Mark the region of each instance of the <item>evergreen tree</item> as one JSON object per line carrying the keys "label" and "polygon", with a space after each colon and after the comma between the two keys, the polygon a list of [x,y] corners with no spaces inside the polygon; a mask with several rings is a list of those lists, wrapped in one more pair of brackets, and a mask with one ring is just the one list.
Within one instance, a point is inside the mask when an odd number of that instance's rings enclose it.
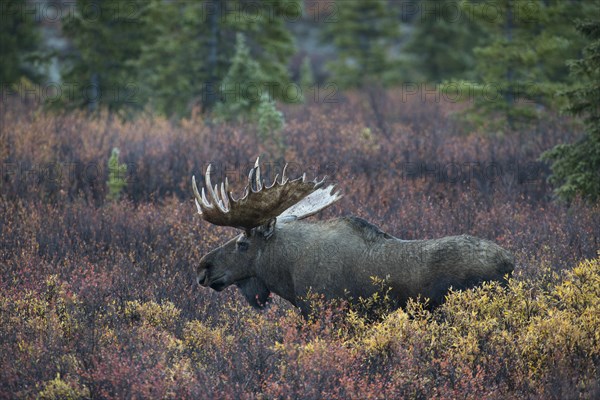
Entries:
{"label": "evergreen tree", "polygon": [[391,54],[399,36],[398,22],[388,10],[386,0],[372,0],[370,1],[339,1],[335,3],[338,14],[337,22],[324,23],[323,41],[328,43],[332,42],[337,50],[337,59],[328,63],[328,68],[334,81],[343,88],[358,87],[368,82],[389,83],[396,79],[393,60]]}
{"label": "evergreen tree", "polygon": [[257,61],[251,57],[249,48],[246,46],[244,34],[238,32],[236,40],[235,54],[232,60],[231,65],[221,85],[221,97],[215,108],[215,115],[222,120],[243,119],[251,115],[256,109],[261,102],[261,95],[265,89],[263,85],[265,80],[264,75]]}
{"label": "evergreen tree", "polygon": [[[200,2],[172,2],[166,3],[161,0],[152,0],[148,6],[148,12],[143,16],[147,23],[153,27],[151,38],[148,42],[142,45],[140,57],[135,63],[138,71],[140,85],[140,96],[143,103],[148,104],[151,110],[167,115],[181,115],[190,111],[191,104],[201,95],[202,82],[207,73],[207,55],[205,49],[209,40],[206,24],[206,16],[201,11]],[[219,68],[224,66],[224,54],[221,54]]]}
{"label": "evergreen tree", "polygon": [[[295,42],[292,34],[286,26],[286,21],[296,21],[301,17],[302,9],[299,0],[275,0],[277,1],[249,2],[252,6],[262,6],[263,8],[259,14],[260,18],[251,17],[248,24],[248,28],[242,31],[251,45],[252,53],[274,90],[274,97],[287,101],[285,87],[291,83],[288,67],[288,61],[296,50]],[[231,28],[237,29],[237,22],[234,16],[228,23]]]}
{"label": "evergreen tree", "polygon": [[542,158],[552,162],[552,172],[551,181],[559,185],[555,192],[563,199],[570,200],[579,195],[595,202],[600,199],[600,17],[592,21],[578,22],[577,29],[589,40],[581,59],[569,63],[573,77],[577,80],[577,85],[564,93],[569,102],[566,111],[576,116],[582,116],[585,122],[586,132],[583,138],[575,143],[558,145],[553,149],[544,153]]}
{"label": "evergreen tree", "polygon": [[307,55],[303,60],[300,69],[300,83],[301,95],[298,101],[301,102],[305,102],[306,98],[306,94],[310,93],[310,91],[314,89],[315,81],[311,63],[310,59]]}
{"label": "evergreen tree", "polygon": [[0,2],[1,13],[0,18],[0,84],[5,85],[13,85],[18,83],[22,77],[32,82],[38,82],[43,78],[38,65],[44,60],[40,52],[40,36],[30,13],[26,11],[26,0],[10,0]]}
{"label": "evergreen tree", "polygon": [[[286,20],[294,20],[301,10],[297,0],[277,0],[265,2],[250,2],[242,0],[212,0],[200,2],[168,2],[156,1],[147,17],[156,24],[157,33],[154,41],[145,45],[137,65],[142,75],[140,79],[144,84],[141,96],[148,100],[156,110],[163,113],[181,115],[188,113],[193,106],[200,104],[206,110],[212,109],[223,95],[222,82],[229,70],[234,58],[237,33],[243,33],[251,56],[258,64],[262,73],[262,87],[269,87],[275,98],[286,98],[283,90],[290,82],[287,66],[288,59],[294,52],[294,42],[292,36],[285,27]],[[258,97],[253,103],[258,103]]]}
{"label": "evergreen tree", "polygon": [[257,112],[258,116],[258,133],[262,144],[275,159],[284,157],[285,145],[281,132],[285,125],[285,120],[282,112],[277,110],[275,102],[266,92],[261,97]]}
{"label": "evergreen tree", "polygon": [[119,199],[122,191],[126,184],[125,176],[126,177],[127,164],[119,164],[119,158],[120,150],[117,148],[113,148],[108,163],[108,179],[107,184],[109,191],[106,198],[111,201],[115,201]]}
{"label": "evergreen tree", "polygon": [[474,106],[468,115],[474,120],[488,124],[495,120],[500,127],[507,123],[510,129],[515,129],[524,123],[529,123],[539,115],[539,110],[557,106],[555,93],[569,85],[568,72],[564,64],[565,58],[576,56],[581,49],[582,43],[575,30],[572,22],[575,18],[597,10],[591,2],[571,2],[559,0],[540,0],[521,2],[510,0],[499,0],[494,2],[491,8],[488,3],[472,0],[461,3],[465,14],[473,17],[474,21],[487,33],[487,43],[475,49],[477,82],[473,83],[462,82],[463,90],[469,90],[474,99]]}
{"label": "evergreen tree", "polygon": [[300,83],[303,88],[308,88],[312,87],[315,83],[315,81],[310,58],[308,56],[304,58],[300,68]]}
{"label": "evergreen tree", "polygon": [[127,2],[116,0],[77,0],[74,13],[69,13],[63,23],[63,31],[73,44],[73,52],[69,55],[62,79],[73,87],[72,106],[85,107],[95,111],[100,105],[112,110],[128,109],[140,109],[142,105],[138,94],[139,86],[136,67],[133,62],[139,57],[143,43],[148,40],[149,28],[143,15],[147,8],[147,0],[134,0]]}
{"label": "evergreen tree", "polygon": [[413,71],[412,75],[425,82],[440,82],[451,79],[474,79],[473,69],[475,64],[474,48],[482,43],[485,33],[474,21],[461,11],[459,4],[456,0],[424,0],[416,7],[418,11],[414,24],[414,31],[404,51],[412,56],[410,63]]}

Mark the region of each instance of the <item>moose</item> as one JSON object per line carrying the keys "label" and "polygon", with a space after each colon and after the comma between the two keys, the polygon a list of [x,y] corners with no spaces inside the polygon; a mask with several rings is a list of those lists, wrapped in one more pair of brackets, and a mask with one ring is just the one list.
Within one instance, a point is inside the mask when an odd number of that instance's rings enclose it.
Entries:
{"label": "moose", "polygon": [[361,218],[350,216],[311,223],[303,221],[339,200],[341,196],[333,184],[325,185],[325,179],[308,181],[305,174],[293,181],[286,177],[286,164],[278,181],[278,174],[268,186],[262,178],[258,159],[250,170],[243,196],[236,200],[229,189],[228,177],[220,186],[211,184],[211,164],[206,169],[204,186],[199,193],[194,176],[192,184],[197,209],[202,218],[212,224],[240,229],[242,233],[202,257],[197,268],[197,281],[199,285],[221,291],[234,283],[253,307],[263,309],[273,292],[298,307],[305,317],[311,310],[306,297],[313,292],[328,298],[363,299],[372,296],[378,289],[373,283],[375,277],[382,279],[389,288],[388,294],[400,308],[405,305],[409,298],[427,298],[431,307],[441,304],[450,289],[460,290],[470,288],[486,281],[504,281],[514,270],[514,258],[509,252],[493,242],[467,235],[453,236],[429,240],[403,240],[388,234]]}

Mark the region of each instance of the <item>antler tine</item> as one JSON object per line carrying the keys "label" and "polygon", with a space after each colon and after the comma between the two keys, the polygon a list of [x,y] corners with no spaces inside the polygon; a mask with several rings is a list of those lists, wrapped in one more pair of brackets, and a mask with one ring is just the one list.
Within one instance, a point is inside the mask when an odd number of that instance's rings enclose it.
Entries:
{"label": "antler tine", "polygon": [[202,193],[204,193],[204,188],[205,186],[208,191],[208,195],[210,196],[210,204],[215,203],[219,206],[219,199],[218,199],[214,189],[210,180],[210,175],[212,171],[212,164],[208,164],[208,167],[206,167],[206,171],[204,174],[204,186],[202,189]]}
{"label": "antler tine", "polygon": [[262,180],[261,175],[259,160],[259,158],[258,156],[255,165],[256,172],[255,176],[256,190],[258,192],[262,190],[262,185],[263,187],[261,180]]}
{"label": "antler tine", "polygon": [[225,211],[218,196],[215,191],[216,185],[214,188],[213,186],[210,177],[212,170],[212,166],[213,165],[209,164],[206,171],[205,176],[205,185],[207,188],[211,199],[211,203],[215,203],[218,208],[223,212],[225,212]]}
{"label": "antler tine", "polygon": [[[256,167],[252,167],[250,171],[248,177],[248,186],[247,184],[248,195],[250,195],[250,193],[256,193],[256,191],[254,189],[254,185],[255,179],[254,175],[256,174]],[[246,195],[245,193],[244,198]]]}
{"label": "antler tine", "polygon": [[202,201],[200,194],[199,194],[195,178],[195,176],[193,176],[192,179],[193,187],[192,185],[194,195],[195,197],[195,204],[197,208],[199,214],[202,214],[202,210],[200,205],[199,200]]}
{"label": "antler tine", "polygon": [[225,190],[225,186],[223,182],[221,184],[220,190],[221,188],[221,195],[223,203],[225,209],[229,210],[230,208],[230,204]]}
{"label": "antler tine", "polygon": [[204,206],[208,208],[212,208],[214,207],[209,200],[207,200],[204,188],[203,186],[202,190],[201,195],[202,193],[202,202]]}
{"label": "antler tine", "polygon": [[202,215],[202,210],[199,203],[197,199],[194,199],[196,207],[197,207],[197,210],[200,215]]}
{"label": "antler tine", "polygon": [[192,180],[192,187],[193,191],[196,201],[201,200],[200,194],[198,190],[195,178],[195,175],[193,175]]}
{"label": "antler tine", "polygon": [[282,173],[281,181],[281,185],[285,185],[287,181],[287,179],[285,175],[288,164],[286,163],[284,166]]}
{"label": "antler tine", "polygon": [[222,199],[221,198],[218,184],[215,184],[214,187],[213,193],[215,193],[215,199],[217,204],[219,208],[222,212],[226,212],[227,210],[224,205],[224,200]]}
{"label": "antler tine", "polygon": [[319,182],[316,177],[314,181],[315,185],[315,188],[319,188],[322,187],[325,181],[328,177],[326,174]]}
{"label": "antler tine", "polygon": [[236,201],[233,197],[233,196],[229,188],[228,178],[226,176],[225,179],[225,189],[229,205],[230,204],[235,203]]}
{"label": "antler tine", "polygon": [[207,208],[212,208],[211,204],[207,202],[204,192],[204,188],[202,188],[202,194],[201,196],[198,190],[195,178],[195,176],[193,176],[192,180],[193,186],[192,186],[195,197],[195,202],[197,206],[199,213],[202,214],[200,203],[201,203]]}

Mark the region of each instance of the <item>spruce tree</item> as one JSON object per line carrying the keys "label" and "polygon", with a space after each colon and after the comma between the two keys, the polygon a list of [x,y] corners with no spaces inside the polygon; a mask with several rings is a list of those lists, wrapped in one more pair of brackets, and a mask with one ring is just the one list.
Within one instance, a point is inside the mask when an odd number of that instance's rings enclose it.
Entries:
{"label": "spruce tree", "polygon": [[[189,112],[193,103],[200,102],[202,83],[207,75],[207,58],[205,49],[209,40],[206,22],[207,15],[203,14],[200,2],[165,2],[161,0],[152,0],[148,6],[148,11],[143,17],[152,28],[150,40],[142,45],[140,57],[134,63],[138,71],[140,86],[140,98],[153,111],[169,116],[173,115],[180,116]],[[224,54],[221,54],[218,66],[223,69],[225,64]]]}
{"label": "spruce tree", "polygon": [[411,55],[410,68],[412,75],[425,82],[440,82],[451,79],[474,79],[473,69],[475,64],[474,48],[483,43],[485,31],[463,12],[459,7],[459,3],[455,0],[425,0],[414,6],[417,11],[414,23],[414,30],[404,51]]}
{"label": "spruce tree", "polygon": [[307,95],[310,97],[310,93],[314,88],[315,83],[314,76],[310,59],[307,55],[303,60],[300,69],[300,83],[301,95],[298,101],[301,102],[305,102]]}
{"label": "spruce tree", "polygon": [[280,133],[285,124],[283,113],[281,111],[277,110],[275,102],[266,92],[261,97],[257,112],[258,116],[258,129],[259,135],[263,143],[270,141],[277,145],[279,147],[283,147],[283,141],[280,135]]}
{"label": "spruce tree", "polygon": [[135,0],[124,2],[117,0],[77,0],[73,13],[65,14],[63,22],[63,32],[70,40],[74,48],[66,61],[63,76],[64,82],[72,86],[72,98],[66,99],[72,102],[68,106],[83,107],[93,111],[101,107],[106,107],[111,110],[139,109],[143,106],[139,97],[140,84],[134,61],[140,56],[142,45],[148,41],[151,27],[143,17],[148,5],[147,0]]}
{"label": "spruce tree", "polygon": [[119,163],[119,158],[120,150],[117,148],[113,148],[108,163],[108,178],[107,185],[109,190],[107,194],[107,199],[111,201],[116,201],[121,197],[121,193],[126,184],[126,177],[127,165]]}
{"label": "spruce tree", "polygon": [[368,82],[389,83],[397,78],[394,73],[394,61],[391,55],[399,37],[398,22],[388,10],[386,0],[373,0],[369,1],[336,1],[337,20],[332,22],[324,22],[323,41],[329,43],[333,43],[337,51],[337,56],[335,60],[328,63],[328,68],[334,81],[342,88],[359,87]]}
{"label": "spruce tree", "polygon": [[3,87],[18,84],[21,78],[25,78],[31,82],[39,82],[43,77],[38,66],[43,60],[40,43],[40,35],[30,13],[26,11],[26,0],[11,0],[0,3],[1,10],[0,23],[0,82]]}
{"label": "spruce tree", "polygon": [[559,106],[555,93],[570,84],[564,60],[577,55],[583,45],[574,28],[572,20],[598,9],[589,2],[577,3],[559,0],[540,0],[521,2],[510,0],[498,0],[491,5],[485,2],[472,0],[461,3],[464,13],[472,18],[486,34],[486,43],[474,49],[476,59],[475,66],[476,82],[461,82],[463,92],[469,91],[469,96],[474,98],[473,108],[467,114],[473,121],[491,125],[496,129],[502,129],[506,126],[512,130],[525,126],[533,121],[541,115],[538,111]]}
{"label": "spruce tree", "polygon": [[[248,24],[248,28],[243,30],[248,42],[252,45],[252,54],[259,64],[273,90],[274,97],[278,99],[287,100],[285,91],[285,87],[291,83],[288,67],[288,61],[295,52],[296,48],[293,36],[285,24],[289,21],[293,23],[301,17],[302,9],[299,0],[274,0],[276,1],[250,2],[253,7],[262,7],[258,14],[260,18],[255,18],[248,7],[248,11],[251,15]],[[228,22],[228,28],[238,30],[238,23],[235,16],[231,16]],[[243,1],[240,2],[244,11]]]}
{"label": "spruce tree", "polygon": [[265,89],[264,84],[265,81],[263,73],[258,62],[251,57],[249,48],[246,45],[245,38],[242,33],[238,33],[236,38],[235,53],[228,71],[220,86],[220,99],[215,108],[215,114],[219,120],[241,120],[252,115],[252,112],[256,110],[261,101],[261,95]]}
{"label": "spruce tree", "polygon": [[552,174],[550,181],[558,185],[556,192],[561,199],[570,200],[578,195],[593,201],[600,200],[600,17],[595,19],[577,23],[577,29],[589,42],[584,49],[582,58],[569,63],[572,75],[577,81],[576,86],[562,93],[568,100],[566,111],[573,115],[583,117],[586,129],[585,135],[579,141],[569,144],[562,144],[544,153],[542,158],[552,162]]}

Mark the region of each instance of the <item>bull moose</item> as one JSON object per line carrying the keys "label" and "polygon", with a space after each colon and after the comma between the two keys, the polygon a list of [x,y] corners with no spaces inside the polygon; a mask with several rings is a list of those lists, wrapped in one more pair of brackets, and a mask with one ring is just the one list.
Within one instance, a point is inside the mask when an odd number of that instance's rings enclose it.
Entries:
{"label": "bull moose", "polygon": [[243,230],[241,234],[203,256],[197,268],[197,281],[199,285],[220,291],[233,284],[237,286],[251,305],[257,308],[263,308],[272,292],[287,300],[307,315],[310,307],[306,300],[308,293],[317,293],[329,298],[366,299],[379,289],[372,284],[373,277],[384,279],[389,288],[389,294],[399,306],[404,306],[409,298],[429,298],[431,306],[440,305],[449,289],[466,289],[485,281],[502,281],[514,270],[514,259],[510,253],[493,242],[466,235],[453,236],[430,240],[403,240],[390,235],[363,219],[351,216],[309,223],[302,220],[335,203],[341,196],[332,184],[325,186],[325,179],[308,181],[305,175],[293,180],[287,179],[285,168],[279,181],[277,175],[269,186],[264,184],[258,159],[250,170],[247,185],[242,197],[236,200],[230,191],[227,177],[220,187],[211,183],[211,165],[206,170],[204,186],[199,193],[194,176],[192,180],[197,210],[203,219],[215,225],[234,227]]}

